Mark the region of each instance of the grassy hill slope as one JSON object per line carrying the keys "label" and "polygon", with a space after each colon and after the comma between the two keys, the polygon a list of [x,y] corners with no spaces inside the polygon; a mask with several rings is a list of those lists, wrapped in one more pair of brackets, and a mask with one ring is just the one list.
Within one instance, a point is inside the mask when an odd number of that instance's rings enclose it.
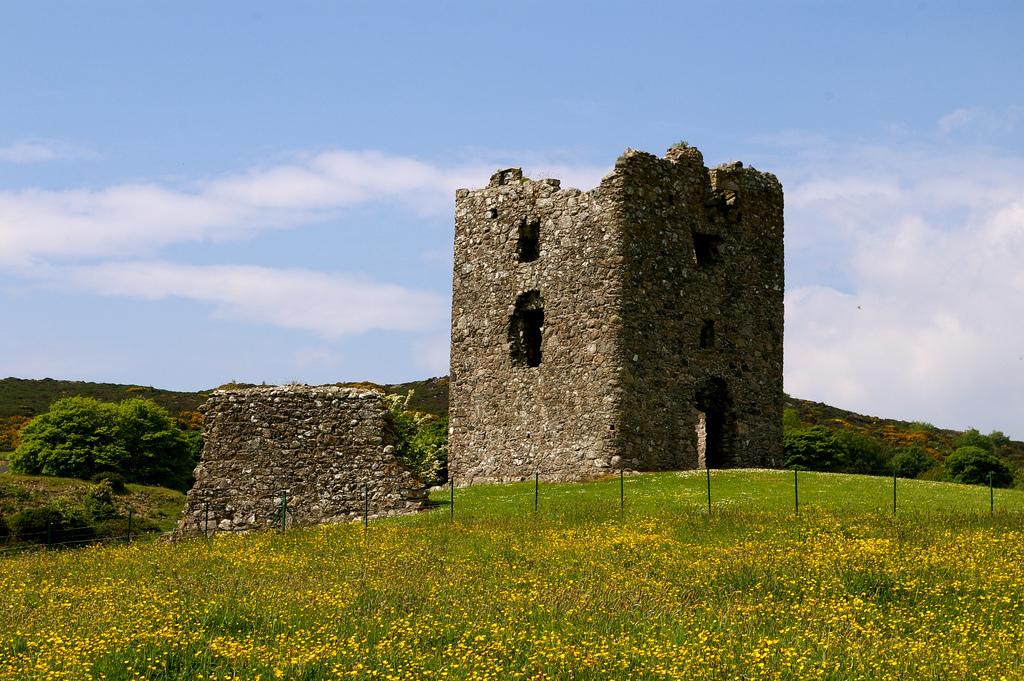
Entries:
{"label": "grassy hill slope", "polygon": [[141,398],[153,400],[174,416],[182,411],[193,411],[208,398],[203,392],[180,392],[156,389],[152,387],[143,386],[56,380],[49,378],[38,380],[7,378],[0,380],[0,419],[16,416],[32,417],[46,412],[52,403],[64,397],[77,396],[90,397],[106,402],[119,402],[126,399]]}
{"label": "grassy hill slope", "polygon": [[[109,546],[0,558],[0,678],[404,679],[778,679],[1016,679],[1024,677],[1024,598],[1024,524],[1021,513],[883,511],[886,479],[800,473],[809,495],[816,489],[822,502],[791,512],[792,473],[777,471],[721,471],[712,473],[713,511],[706,507],[706,479],[698,474],[653,474],[624,479],[626,504],[619,510],[619,479],[584,484],[542,485],[536,514],[530,483],[457,490],[453,517],[445,506],[415,517],[193,541],[167,546]],[[900,480],[900,490],[926,490],[929,499],[957,507],[947,492],[987,490]],[[838,499],[859,499],[878,493],[878,510],[851,512],[831,505]],[[1020,508],[1020,492],[1001,490],[999,503]]]}
{"label": "grassy hill slope", "polygon": [[[801,426],[821,425],[837,430],[852,430],[870,436],[881,444],[888,452],[908,447],[919,447],[933,456],[941,458],[955,450],[954,439],[963,432],[939,428],[931,424],[922,422],[910,422],[864,415],[830,406],[823,403],[798,399],[787,396],[784,408],[795,416]],[[1008,440],[994,453],[1019,466],[1024,466],[1024,442]]]}

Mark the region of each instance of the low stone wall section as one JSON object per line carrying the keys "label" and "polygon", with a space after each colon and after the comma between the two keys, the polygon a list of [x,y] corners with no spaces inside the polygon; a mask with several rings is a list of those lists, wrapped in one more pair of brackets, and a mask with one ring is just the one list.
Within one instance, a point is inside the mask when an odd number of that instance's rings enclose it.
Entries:
{"label": "low stone wall section", "polygon": [[281,527],[283,500],[287,499],[286,525],[312,525],[362,519],[368,496],[368,515],[373,518],[414,512],[426,506],[427,489],[418,478],[395,458],[396,437],[391,416],[376,390],[303,385],[249,388],[214,392],[204,406],[204,449],[176,536],[222,532],[242,532]]}

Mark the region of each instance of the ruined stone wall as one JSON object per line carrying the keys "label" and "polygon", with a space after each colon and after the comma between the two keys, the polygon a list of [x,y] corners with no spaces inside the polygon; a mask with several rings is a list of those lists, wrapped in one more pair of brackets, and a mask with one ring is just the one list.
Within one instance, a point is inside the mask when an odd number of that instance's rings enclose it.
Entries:
{"label": "ruined stone wall", "polygon": [[[664,159],[628,149],[594,191],[562,190],[557,180],[525,181],[517,169],[498,172],[484,190],[457,192],[452,347],[450,471],[464,482],[526,478],[538,471],[547,479],[581,479],[621,465],[645,470],[778,464],[781,460],[783,229],[781,186],[774,176],[735,163],[708,170],[696,148],[672,147]],[[705,451],[705,461],[698,460],[699,441]]]}
{"label": "ruined stone wall", "polygon": [[364,490],[369,492],[369,516],[374,517],[412,512],[425,505],[427,492],[421,481],[394,457],[396,438],[389,413],[377,391],[329,386],[283,386],[216,391],[204,405],[204,447],[202,460],[195,473],[196,483],[188,493],[183,520],[179,523],[178,536],[206,532],[242,532],[281,526],[282,494],[287,494],[288,524],[320,524],[363,518]]}
{"label": "ruined stone wall", "polygon": [[[627,465],[647,470],[693,468],[703,464],[713,468],[781,465],[784,261],[783,256],[783,195],[777,179],[736,162],[707,170],[698,149],[675,147],[663,159],[641,152],[629,152],[617,163],[614,183],[621,186],[626,199],[622,204],[625,280],[622,301],[624,363],[622,415],[627,426],[620,451]],[[704,431],[708,460],[699,462],[698,449],[701,414],[705,414]]]}
{"label": "ruined stone wall", "polygon": [[[575,189],[560,190],[558,180],[524,181],[518,169],[497,173],[486,190],[457,192],[451,369],[449,470],[460,482],[521,479],[539,472],[547,479],[583,477],[607,467],[613,450],[616,403],[608,397],[617,375],[615,306],[620,294],[622,272],[611,202],[597,192],[585,193]],[[519,301],[526,307],[539,303],[543,310],[539,363],[516,347],[530,344],[530,329],[513,328]],[[529,292],[537,292],[539,301],[529,301]]]}

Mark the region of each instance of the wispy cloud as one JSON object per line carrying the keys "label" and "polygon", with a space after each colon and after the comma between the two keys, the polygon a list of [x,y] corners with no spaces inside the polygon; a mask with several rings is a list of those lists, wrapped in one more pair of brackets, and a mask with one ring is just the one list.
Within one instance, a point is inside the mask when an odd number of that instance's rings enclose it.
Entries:
{"label": "wispy cloud", "polygon": [[370,280],[352,275],[317,272],[304,269],[281,269],[243,265],[198,266],[156,261],[104,263],[100,265],[48,269],[38,274],[48,287],[81,293],[156,300],[177,297],[211,304],[217,318],[310,331],[327,338],[363,333],[372,329],[414,332],[430,331],[446,323],[449,316],[449,299],[443,295]]}
{"label": "wispy cloud", "polygon": [[92,152],[52,140],[20,140],[9,146],[0,147],[0,162],[21,163],[31,163],[62,159],[89,157],[96,156]]}
{"label": "wispy cloud", "polygon": [[955,131],[972,129],[986,133],[1007,133],[1015,129],[1024,113],[1024,106],[1018,105],[1012,105],[1003,110],[994,112],[977,106],[957,109],[939,118],[938,127],[942,134],[949,135]]}
{"label": "wispy cloud", "polygon": [[215,179],[182,189],[156,184],[123,184],[96,190],[81,189],[60,191],[36,189],[0,192],[0,265],[26,265],[52,260],[71,261],[110,257],[119,258],[151,255],[167,245],[195,241],[221,241],[247,237],[264,229],[294,227],[337,215],[340,209],[376,201],[399,201],[422,213],[440,213],[452,204],[454,190],[487,172],[478,168],[441,169],[415,160],[372,152],[334,151],[312,156],[299,163],[250,170],[241,174]]}
{"label": "wispy cloud", "polygon": [[[339,150],[309,155],[293,163],[260,168],[179,188],[153,183],[127,183],[99,189],[0,191],[0,266],[25,266],[42,262],[149,256],[172,244],[200,241],[221,241],[245,238],[268,229],[291,228],[337,216],[344,209],[376,202],[398,202],[421,216],[440,216],[452,211],[455,188],[484,185],[495,166],[472,163],[453,168],[443,168],[410,158],[388,155],[380,152]],[[555,177],[564,172],[570,179],[597,183],[600,169],[537,164],[540,173]]]}
{"label": "wispy cloud", "polygon": [[[786,316],[786,385],[790,393],[876,414],[936,421],[949,426],[999,428],[1024,437],[1024,275],[1024,159],[967,149],[951,154],[922,147],[895,148],[852,146],[831,150],[831,156],[781,169],[787,188],[787,261],[790,266]],[[842,287],[827,281],[837,271],[841,272]],[[812,272],[812,262],[828,263],[827,270]]]}
{"label": "wispy cloud", "polygon": [[940,118],[938,122],[939,127],[942,132],[947,134],[958,128],[968,125],[972,121],[979,118],[981,111],[978,107],[972,107],[970,108],[960,108]]}

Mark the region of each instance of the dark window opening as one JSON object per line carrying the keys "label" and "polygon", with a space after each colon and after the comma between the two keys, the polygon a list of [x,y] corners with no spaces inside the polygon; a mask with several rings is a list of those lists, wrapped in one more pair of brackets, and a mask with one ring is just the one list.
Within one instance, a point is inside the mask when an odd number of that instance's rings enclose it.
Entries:
{"label": "dark window opening", "polygon": [[720,258],[721,237],[703,234],[693,233],[694,251],[694,258],[696,263],[702,267],[708,267],[717,263]]}
{"label": "dark window opening", "polygon": [[509,320],[508,337],[510,345],[510,355],[513,363],[520,366],[537,367],[541,362],[541,355],[542,335],[544,320],[543,300],[538,291],[530,291],[520,295],[517,299],[513,313]]}
{"label": "dark window opening", "polygon": [[517,246],[517,251],[519,262],[529,262],[537,260],[539,256],[539,243],[540,221],[531,221],[523,220],[519,227],[519,234]]}
{"label": "dark window opening", "polygon": [[713,320],[705,320],[700,331],[699,346],[704,349],[713,348],[715,341],[715,325]]}
{"label": "dark window opening", "polygon": [[704,468],[715,469],[728,467],[731,461],[729,449],[730,443],[729,433],[730,425],[729,399],[725,382],[717,378],[712,378],[705,381],[696,392],[696,407],[699,413],[696,430],[697,442],[698,464],[703,463]]}
{"label": "dark window opening", "polygon": [[493,208],[492,209],[488,209],[485,214],[486,219],[495,219],[497,216],[497,210]]}

